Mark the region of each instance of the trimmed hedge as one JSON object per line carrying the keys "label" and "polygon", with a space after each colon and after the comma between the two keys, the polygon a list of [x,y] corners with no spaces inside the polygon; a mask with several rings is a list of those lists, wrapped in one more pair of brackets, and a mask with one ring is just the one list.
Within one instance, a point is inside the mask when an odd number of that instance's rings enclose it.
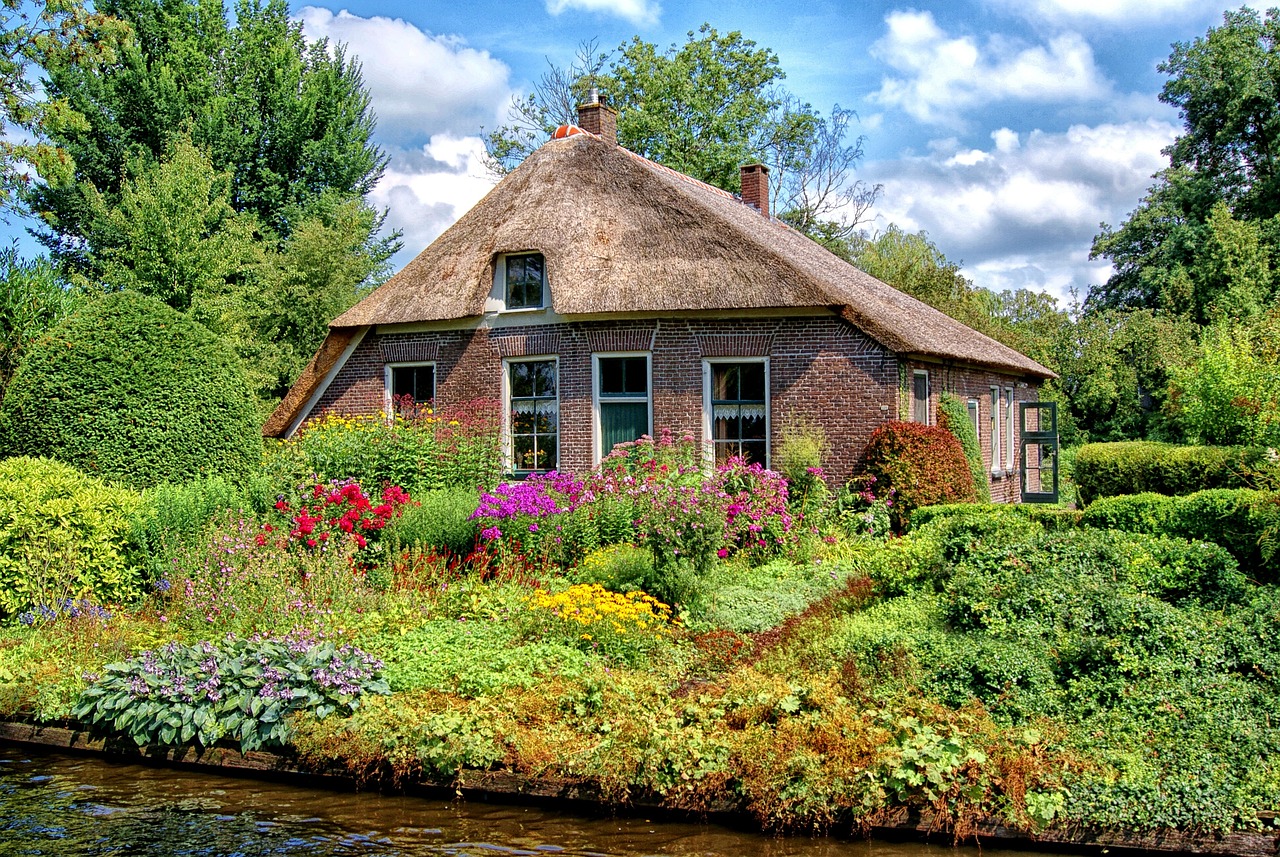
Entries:
{"label": "trimmed hedge", "polygon": [[1083,525],[1096,528],[1114,529],[1212,542],[1222,546],[1234,556],[1245,573],[1262,582],[1280,582],[1280,573],[1274,568],[1280,534],[1280,492],[1266,492],[1247,489],[1211,489],[1180,497],[1148,493],[1107,498],[1092,503],[1081,516]]}
{"label": "trimmed hedge", "polygon": [[961,444],[973,478],[978,502],[987,503],[991,501],[990,486],[978,436],[970,419],[966,403],[952,393],[943,393],[939,398],[938,410],[939,418],[939,426],[951,432]]}
{"label": "trimmed hedge", "polygon": [[105,295],[64,320],[27,351],[0,407],[0,445],[12,454],[55,458],[94,476],[140,488],[204,476],[242,477],[260,464],[262,445],[257,410],[241,363],[232,349],[203,326],[151,297],[129,291]]}
{"label": "trimmed hedge", "polygon": [[872,434],[864,458],[865,471],[876,478],[877,491],[884,498],[890,490],[894,492],[891,514],[896,530],[904,529],[913,511],[919,507],[942,503],[976,502],[976,493],[973,478],[963,450],[955,435],[944,429],[912,422],[893,421],[883,424]]}
{"label": "trimmed hedge", "polygon": [[1035,504],[1003,504],[997,503],[975,504],[957,504],[942,504],[920,508],[914,511],[910,520],[911,530],[916,530],[936,520],[958,516],[1006,515],[1013,516],[1038,524],[1046,531],[1070,530],[1081,524],[1082,511]]}
{"label": "trimmed hedge", "polygon": [[1211,488],[1250,488],[1261,473],[1276,465],[1268,459],[1268,450],[1260,447],[1226,447],[1184,446],[1142,441],[1084,445],[1075,456],[1072,477],[1078,488],[1078,502],[1083,506],[1104,497],[1151,492],[1172,496],[1184,495]]}

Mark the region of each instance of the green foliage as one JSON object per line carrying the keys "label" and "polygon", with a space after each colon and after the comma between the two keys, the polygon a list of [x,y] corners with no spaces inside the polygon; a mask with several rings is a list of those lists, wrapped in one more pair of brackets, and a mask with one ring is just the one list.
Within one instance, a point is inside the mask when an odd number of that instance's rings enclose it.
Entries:
{"label": "green foliage", "polygon": [[80,295],[68,290],[46,258],[30,261],[19,258],[16,247],[0,249],[0,401],[28,346],[50,327],[59,322],[79,305]]}
{"label": "green foliage", "polygon": [[1182,446],[1151,442],[1121,442],[1085,445],[1077,451],[1073,464],[1072,478],[1078,489],[1078,499],[1081,504],[1089,504],[1100,498],[1125,494],[1149,492],[1170,495],[1182,495],[1206,489],[1248,487],[1263,479],[1271,464],[1266,449],[1254,447],[1204,447]]}
{"label": "green foliage", "polygon": [[789,617],[801,613],[811,604],[826,595],[845,579],[845,574],[825,565],[806,564],[802,565],[779,559],[754,568],[729,565],[716,570],[706,586],[707,595],[690,613],[686,620],[691,627],[706,626],[743,633],[761,632],[777,626]]}
{"label": "green foliage", "polygon": [[990,488],[987,471],[977,433],[969,416],[966,403],[952,393],[945,392],[939,396],[938,412],[939,414],[938,425],[953,434],[960,443],[971,472],[978,502],[987,503],[991,501]]}
{"label": "green foliage", "polygon": [[466,488],[449,488],[425,492],[416,496],[415,502],[404,508],[400,515],[388,528],[385,538],[391,545],[415,548],[427,548],[461,557],[468,555],[475,547],[479,531],[471,516],[476,510],[478,498],[476,491]]}
{"label": "green foliage", "polygon": [[534,689],[555,675],[574,677],[584,672],[591,655],[575,647],[549,640],[520,641],[516,623],[509,621],[460,622],[451,618],[431,621],[397,638],[380,653],[386,663],[385,675],[391,689],[395,693],[430,690],[450,693],[465,697],[495,696],[513,688]]}
{"label": "green foliage", "polygon": [[91,598],[99,604],[132,601],[139,595],[140,580],[125,556],[132,515],[139,502],[138,496],[127,489],[111,487],[60,462],[19,457],[0,461],[0,616],[9,616],[42,605],[53,608],[67,599]]}
{"label": "green foliage", "polygon": [[153,299],[134,292],[121,292],[93,301],[61,323],[28,352],[0,407],[0,437],[15,454],[53,457],[99,477],[141,487],[211,475],[242,476],[258,465],[261,455],[260,424],[238,359],[205,328]]}
{"label": "green foliage", "polygon": [[1280,307],[1251,325],[1224,321],[1204,330],[1196,359],[1183,369],[1174,371],[1172,382],[1175,419],[1191,441],[1198,444],[1280,446]]}
{"label": "green foliage", "polygon": [[1177,504],[1177,498],[1152,492],[1137,493],[1102,498],[1090,504],[1082,514],[1081,523],[1086,526],[1102,529],[1116,529],[1139,533],[1158,534],[1169,532]]}
{"label": "green foliage", "polygon": [[253,500],[222,475],[195,479],[182,485],[162,484],[145,490],[133,518],[129,539],[132,562],[140,568],[149,580],[157,580],[173,573],[185,558],[207,546],[210,531],[228,511],[254,511]]}
{"label": "green foliage", "polygon": [[977,500],[974,484],[964,452],[954,435],[942,428],[907,422],[889,422],[881,426],[873,433],[864,456],[865,472],[875,477],[877,493],[894,492],[894,505],[891,512],[896,530],[904,529],[913,511],[919,507],[940,503],[971,502]]}
{"label": "green foliage", "polygon": [[286,747],[292,735],[289,716],[304,712],[320,720],[331,714],[347,716],[360,707],[364,694],[388,694],[387,682],[378,676],[382,663],[352,646],[298,637],[281,639],[228,640],[217,646],[207,642],[188,645],[173,643],[124,662],[105,665],[102,676],[83,692],[72,714],[100,734],[126,738],[141,746],[181,747],[194,743],[207,748],[220,741],[237,741],[241,751]]}
{"label": "green foliage", "polygon": [[587,554],[568,574],[571,582],[588,584],[595,583],[615,592],[624,593],[638,590],[652,592],[661,587],[656,570],[652,551],[627,543],[615,543],[600,548]]}

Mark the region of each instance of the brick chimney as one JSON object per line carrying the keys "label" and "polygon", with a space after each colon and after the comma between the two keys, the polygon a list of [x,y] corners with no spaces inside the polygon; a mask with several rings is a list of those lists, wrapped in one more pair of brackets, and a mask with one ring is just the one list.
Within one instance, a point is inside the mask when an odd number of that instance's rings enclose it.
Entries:
{"label": "brick chimney", "polygon": [[584,130],[600,136],[607,142],[611,144],[617,144],[617,115],[615,110],[606,106],[605,99],[600,96],[596,88],[592,87],[587,94],[587,102],[578,106],[579,126]]}
{"label": "brick chimney", "polygon": [[740,171],[742,201],[756,209],[766,218],[770,217],[768,166],[757,163],[741,166]]}

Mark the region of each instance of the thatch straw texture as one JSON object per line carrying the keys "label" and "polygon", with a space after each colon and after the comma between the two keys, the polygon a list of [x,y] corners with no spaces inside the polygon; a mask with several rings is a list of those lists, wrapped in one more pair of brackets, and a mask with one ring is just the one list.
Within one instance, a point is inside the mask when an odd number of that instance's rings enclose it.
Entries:
{"label": "thatch straw texture", "polygon": [[264,425],[262,431],[263,437],[283,437],[296,416],[306,405],[358,332],[355,328],[339,329],[331,328],[323,343]]}
{"label": "thatch straw texture", "polygon": [[732,195],[689,178],[584,132],[543,145],[437,240],[380,288],[333,322],[335,327],[458,319],[481,315],[492,286],[494,261],[498,254],[537,250],[545,255],[553,311],[565,315],[757,308],[830,307],[892,350],[1000,368],[1040,377],[1053,377],[1047,368],[860,271],[778,221],[767,219]]}

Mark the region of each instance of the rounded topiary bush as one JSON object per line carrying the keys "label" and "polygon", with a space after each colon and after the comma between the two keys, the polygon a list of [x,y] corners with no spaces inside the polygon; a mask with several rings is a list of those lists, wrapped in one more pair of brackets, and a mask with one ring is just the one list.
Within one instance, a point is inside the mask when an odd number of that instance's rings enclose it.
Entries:
{"label": "rounded topiary bush", "polygon": [[864,470],[876,479],[876,494],[882,499],[893,491],[891,514],[896,530],[902,531],[915,508],[942,503],[976,502],[976,490],[968,462],[960,443],[952,433],[942,428],[911,422],[894,422],[883,423],[872,435],[864,456]]}
{"label": "rounded topiary bush", "polygon": [[68,463],[91,475],[140,487],[210,475],[240,476],[260,462],[261,438],[255,406],[242,365],[233,350],[201,325],[159,301],[135,292],[118,292],[93,301],[49,331],[26,353],[0,405],[0,446],[15,455],[46,456]]}

